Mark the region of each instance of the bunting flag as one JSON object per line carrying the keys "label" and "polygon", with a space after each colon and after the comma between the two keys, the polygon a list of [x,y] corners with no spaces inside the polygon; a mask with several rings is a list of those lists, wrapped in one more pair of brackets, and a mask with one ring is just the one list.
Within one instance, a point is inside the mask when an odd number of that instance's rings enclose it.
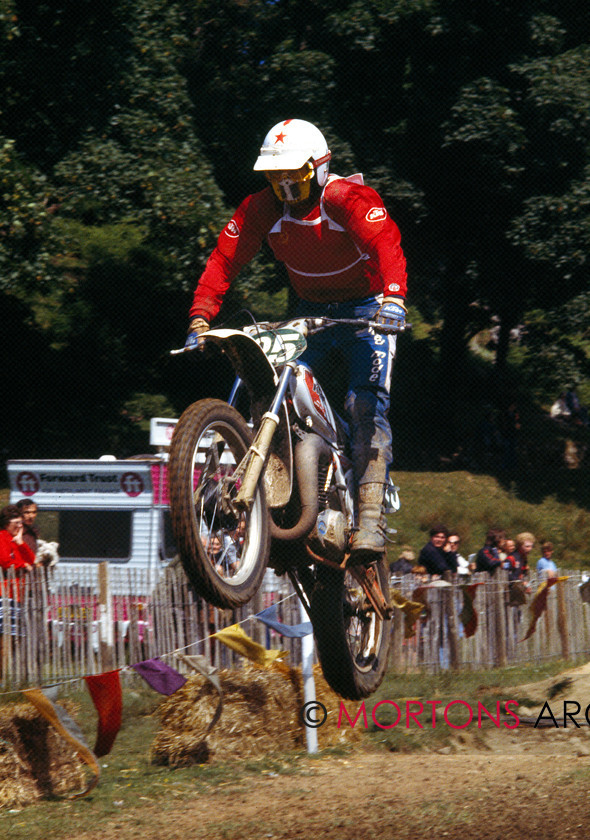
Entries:
{"label": "bunting flag", "polygon": [[121,726],[122,714],[122,693],[118,670],[95,675],[85,676],[85,681],[99,717],[97,736],[94,752],[96,756],[100,758],[110,752]]}
{"label": "bunting flag", "polygon": [[427,596],[428,587],[427,585],[421,586],[414,589],[411,597],[413,602],[422,604],[422,614],[421,616],[424,621],[427,621],[431,612],[430,606],[428,605]]}
{"label": "bunting flag", "polygon": [[152,689],[161,694],[168,696],[174,693],[186,683],[186,678],[162,661],[158,656],[132,665],[131,666],[145,681]]}
{"label": "bunting flag", "polygon": [[254,615],[256,618],[285,637],[292,638],[301,638],[313,633],[313,628],[311,622],[306,622],[295,625],[286,625],[280,622],[278,618],[277,604],[274,604]]}
{"label": "bunting flag", "polygon": [[23,694],[39,712],[74,749],[76,753],[80,758],[94,773],[86,788],[77,793],[68,795],[67,798],[76,799],[87,795],[98,783],[100,776],[100,769],[96,757],[87,745],[83,734],[77,723],[69,716],[63,707],[55,702],[57,690],[35,688],[23,690]]}
{"label": "bunting flag", "polygon": [[288,655],[288,651],[278,650],[267,650],[249,637],[238,624],[224,628],[213,634],[213,638],[217,639],[241,655],[249,659],[262,667],[269,668],[279,659],[283,659]]}
{"label": "bunting flag", "polygon": [[531,637],[535,631],[538,620],[545,610],[547,605],[547,600],[549,589],[554,585],[569,578],[569,576],[560,576],[562,577],[549,578],[540,584],[530,606],[531,616],[529,627],[525,636],[521,641],[524,641]]}
{"label": "bunting flag", "polygon": [[411,638],[415,633],[415,623],[423,612],[425,605],[423,601],[411,601],[405,598],[400,591],[393,588],[390,592],[390,596],[394,607],[400,609],[404,614],[404,620],[405,630],[404,634],[405,638]]}
{"label": "bunting flag", "polygon": [[483,581],[477,583],[460,585],[463,595],[463,606],[459,618],[463,626],[465,637],[469,638],[475,634],[478,623],[478,615],[475,609],[474,604],[477,588],[483,584]]}
{"label": "bunting flag", "polygon": [[220,718],[223,708],[223,694],[218,669],[207,662],[206,658],[202,655],[188,655],[177,652],[176,657],[183,662],[195,670],[211,682],[218,692],[219,696],[219,701],[213,717],[208,726],[205,735],[210,732]]}

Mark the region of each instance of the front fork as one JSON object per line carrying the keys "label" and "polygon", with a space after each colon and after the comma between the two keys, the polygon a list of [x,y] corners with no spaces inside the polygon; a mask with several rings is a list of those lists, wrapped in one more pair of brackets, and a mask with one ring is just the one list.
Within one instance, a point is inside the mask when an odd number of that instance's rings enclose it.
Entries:
{"label": "front fork", "polygon": [[277,389],[272,404],[262,418],[254,440],[249,449],[234,473],[235,478],[241,480],[240,488],[234,500],[235,507],[249,510],[253,502],[258,484],[267,459],[274,434],[280,421],[280,411],[297,363],[293,361],[286,364],[280,377]]}

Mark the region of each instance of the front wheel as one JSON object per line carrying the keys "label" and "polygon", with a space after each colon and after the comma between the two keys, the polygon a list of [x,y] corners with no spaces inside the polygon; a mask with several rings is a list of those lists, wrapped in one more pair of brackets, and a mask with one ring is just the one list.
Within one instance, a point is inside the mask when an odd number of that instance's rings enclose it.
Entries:
{"label": "front wheel", "polygon": [[[318,654],[324,676],[332,689],[345,699],[358,700],[367,697],[377,689],[383,679],[387,665],[391,622],[380,618],[368,602],[359,584],[350,573],[326,566],[317,566],[317,581],[311,596],[311,615]],[[389,583],[385,561],[377,563],[378,581],[387,598]]]}
{"label": "front wheel", "polygon": [[169,454],[169,485],[172,528],[176,545],[185,571],[196,592],[212,604],[221,608],[236,608],[251,599],[260,586],[268,560],[270,542],[268,513],[263,487],[261,481],[250,510],[237,510],[232,501],[241,486],[233,473],[250,446],[253,434],[237,410],[220,400],[206,399],[190,405],[182,415],[174,431]]}

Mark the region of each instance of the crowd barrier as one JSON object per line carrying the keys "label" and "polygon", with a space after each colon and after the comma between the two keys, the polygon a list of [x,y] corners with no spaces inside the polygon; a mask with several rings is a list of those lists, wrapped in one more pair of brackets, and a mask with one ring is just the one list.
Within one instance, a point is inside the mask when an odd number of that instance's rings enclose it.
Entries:
{"label": "crowd barrier", "polygon": [[[290,582],[268,571],[260,591],[252,601],[238,610],[218,610],[193,594],[181,567],[173,566],[157,572],[131,571],[104,563],[82,569],[61,564],[50,570],[37,569],[18,580],[11,569],[0,573],[0,684],[4,690],[34,685],[45,685],[121,668],[156,657],[173,657],[175,653],[204,655],[209,663],[222,669],[235,666],[241,659],[214,637],[219,629],[238,623],[247,634],[265,648],[286,648],[292,665],[301,665],[301,641],[280,636],[257,619],[255,614],[276,603],[282,624],[295,625],[302,621],[301,607]],[[455,668],[481,669],[553,658],[574,658],[590,653],[590,609],[585,578],[580,571],[561,571],[559,581],[540,598],[534,598],[543,580],[531,579],[527,585],[529,591],[511,586],[502,572],[492,579],[486,574],[472,575],[468,586],[455,582],[447,585],[410,575],[391,581],[397,603],[423,603],[418,617],[411,623],[401,608],[394,609],[389,665],[398,672]],[[532,633],[530,623],[543,604]]]}

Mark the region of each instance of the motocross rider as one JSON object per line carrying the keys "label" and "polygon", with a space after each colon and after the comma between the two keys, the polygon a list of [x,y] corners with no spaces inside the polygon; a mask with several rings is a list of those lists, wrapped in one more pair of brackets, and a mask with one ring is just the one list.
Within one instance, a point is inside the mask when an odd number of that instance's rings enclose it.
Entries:
{"label": "motocross rider", "polygon": [[[405,325],[406,263],[400,244],[400,230],[389,216],[377,191],[363,184],[360,174],[345,178],[329,174],[330,151],[320,130],[306,120],[288,119],[275,125],[266,136],[253,169],[264,173],[269,183],[264,190],[246,197],[223,230],[199,280],[190,311],[188,346],[196,343],[219,312],[223,296],[241,269],[253,258],[266,238],[276,258],[284,263],[299,301],[298,315],[310,317],[363,318],[398,327]],[[358,528],[352,536],[350,563],[370,564],[385,552],[384,494],[392,452],[392,435],[388,418],[391,368],[395,350],[395,336],[341,325],[313,336],[301,360],[313,367],[334,348],[341,350],[348,369],[345,407],[351,424],[353,469],[358,490]]]}

